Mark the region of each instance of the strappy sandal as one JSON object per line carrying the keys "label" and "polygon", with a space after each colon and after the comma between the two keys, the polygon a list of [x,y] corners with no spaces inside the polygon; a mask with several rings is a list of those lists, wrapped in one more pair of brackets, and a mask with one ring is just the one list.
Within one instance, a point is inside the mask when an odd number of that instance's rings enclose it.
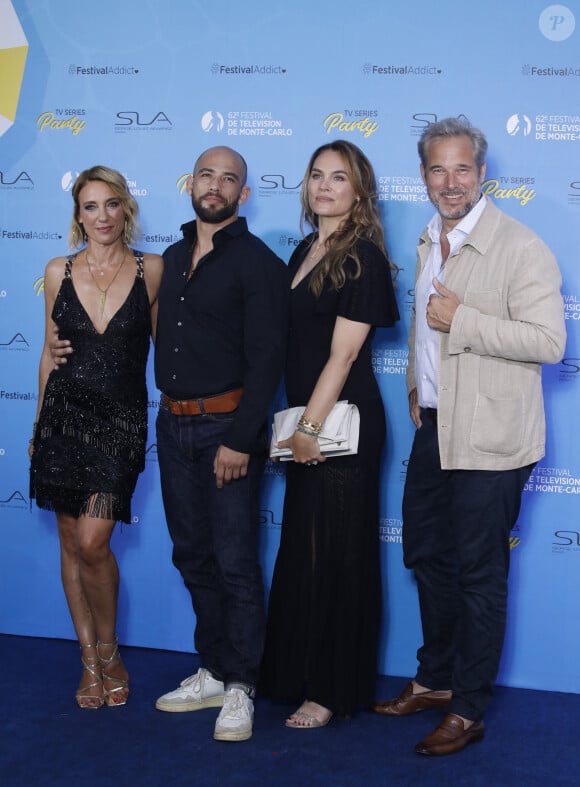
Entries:
{"label": "strappy sandal", "polygon": [[[116,662],[121,662],[118,646],[118,640],[116,636],[112,643],[97,642],[96,648],[102,670],[102,676],[104,691],[104,702],[110,707],[115,707],[125,705],[129,695],[129,683],[128,679],[123,679],[107,674],[106,669]],[[99,647],[114,648],[111,656],[107,658],[103,658],[100,653]],[[106,681],[120,684],[111,689],[107,689],[104,685]]]}
{"label": "strappy sandal", "polygon": [[[80,646],[81,652],[81,662],[84,670],[88,672],[94,681],[82,688],[78,688],[75,696],[78,706],[82,709],[98,709],[102,707],[105,701],[103,695],[86,694],[86,692],[98,687],[103,687],[101,666],[98,654],[98,647],[94,644],[91,643]],[[93,661],[84,660],[83,654],[83,650],[89,648],[96,649],[97,659]]]}
{"label": "strappy sandal", "polygon": [[333,713],[327,709],[322,708],[328,711],[329,715],[323,720],[322,720],[315,716],[306,712],[301,709],[307,703],[305,702],[302,706],[289,717],[286,719],[285,726],[292,729],[314,729],[321,728],[327,725],[333,717]]}

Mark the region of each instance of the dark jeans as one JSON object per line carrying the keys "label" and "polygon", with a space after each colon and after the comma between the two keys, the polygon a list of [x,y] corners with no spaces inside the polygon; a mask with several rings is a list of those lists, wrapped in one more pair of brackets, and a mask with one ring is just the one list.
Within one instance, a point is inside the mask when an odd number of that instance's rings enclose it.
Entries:
{"label": "dark jeans", "polygon": [[173,561],[191,595],[197,622],[194,641],[203,666],[227,684],[239,682],[253,688],[256,684],[263,647],[265,621],[263,584],[257,549],[259,491],[263,465],[262,456],[251,456],[246,477],[217,488],[213,468],[215,454],[233,418],[231,414],[175,416],[161,405],[157,421],[157,442],[164,507],[169,530],[173,543]]}
{"label": "dark jeans", "polygon": [[442,470],[440,465],[437,426],[434,418],[424,414],[422,427],[416,432],[408,468],[403,501],[403,545],[405,566],[414,570],[417,581],[423,633],[423,645],[417,652],[419,664],[416,679],[420,684],[433,690],[453,689],[452,712],[472,720],[480,719],[491,700],[493,683],[497,674],[504,638],[507,607],[507,584],[510,554],[509,536],[519,514],[522,490],[534,465],[505,471]]}

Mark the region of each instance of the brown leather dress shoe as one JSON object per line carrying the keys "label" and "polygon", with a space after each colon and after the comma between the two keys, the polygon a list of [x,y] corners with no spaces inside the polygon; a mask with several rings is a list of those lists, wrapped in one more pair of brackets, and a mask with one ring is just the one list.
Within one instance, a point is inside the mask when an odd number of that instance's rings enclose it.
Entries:
{"label": "brown leather dress shoe", "polygon": [[451,691],[427,691],[416,694],[413,694],[413,684],[411,680],[399,696],[393,699],[375,702],[372,709],[376,713],[389,716],[400,716],[409,715],[424,710],[432,708],[443,709],[447,707],[451,700]]}
{"label": "brown leather dress shoe", "polygon": [[463,719],[454,714],[447,714],[437,728],[415,746],[415,751],[420,754],[429,755],[447,755],[457,753],[470,743],[480,742],[483,738],[485,729],[483,720],[473,722],[471,726],[464,730]]}

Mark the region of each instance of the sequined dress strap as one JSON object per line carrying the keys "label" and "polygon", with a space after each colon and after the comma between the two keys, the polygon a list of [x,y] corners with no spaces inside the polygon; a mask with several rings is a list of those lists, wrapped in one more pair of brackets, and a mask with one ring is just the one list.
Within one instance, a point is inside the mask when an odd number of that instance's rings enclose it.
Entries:
{"label": "sequined dress strap", "polygon": [[69,255],[66,260],[64,277],[67,279],[71,279],[72,264],[77,255],[73,255]]}
{"label": "sequined dress strap", "polygon": [[144,278],[144,256],[142,251],[132,250],[136,261],[137,269],[137,276],[142,279]]}

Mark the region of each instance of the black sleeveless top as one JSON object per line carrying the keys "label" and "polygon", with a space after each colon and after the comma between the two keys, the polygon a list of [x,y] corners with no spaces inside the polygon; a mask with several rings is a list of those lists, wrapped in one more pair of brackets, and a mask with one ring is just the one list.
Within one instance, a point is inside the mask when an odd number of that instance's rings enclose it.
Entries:
{"label": "black sleeveless top", "polygon": [[80,301],[74,288],[71,271],[76,255],[67,258],[64,277],[53,307],[52,318],[59,328],[59,336],[70,340],[74,351],[67,359],[67,363],[52,371],[48,378],[36,433],[31,469],[31,498],[35,498],[39,507],[77,517],[83,515],[131,522],[130,503],[138,475],[143,470],[147,429],[147,395],[145,373],[151,333],[150,305],[145,283],[142,252],[134,251],[136,274],[134,283],[125,301],[112,318],[102,334],[97,331]]}

